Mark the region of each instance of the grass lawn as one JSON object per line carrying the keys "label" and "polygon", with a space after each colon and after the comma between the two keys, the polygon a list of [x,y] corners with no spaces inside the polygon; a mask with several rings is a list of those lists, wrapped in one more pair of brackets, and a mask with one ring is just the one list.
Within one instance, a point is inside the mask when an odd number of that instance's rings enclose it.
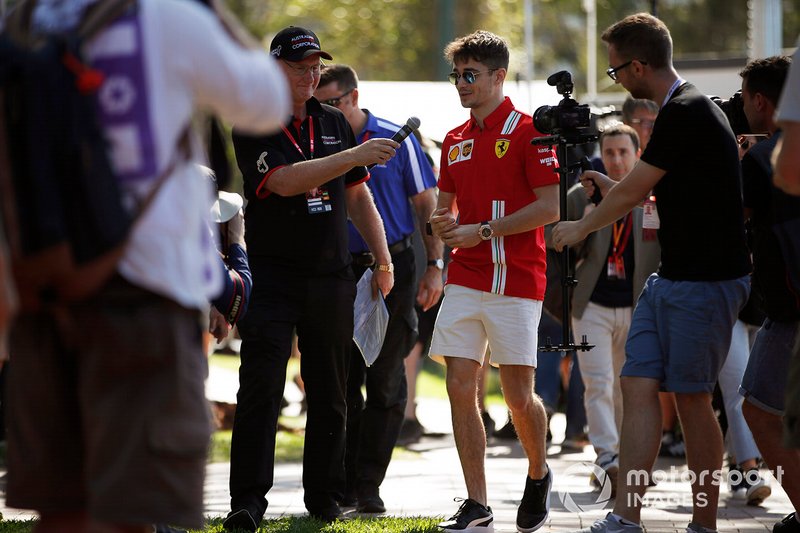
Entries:
{"label": "grass lawn", "polygon": [[[259,533],[434,533],[440,531],[436,525],[443,517],[357,517],[327,525],[303,515],[303,517],[286,517],[262,522]],[[298,462],[302,460],[304,438],[302,431],[305,421],[305,416],[290,417],[281,416],[279,424],[292,430],[277,432],[276,462]],[[422,398],[447,398],[444,380],[444,367],[426,358],[418,378],[418,396]],[[209,456],[209,462],[228,462],[230,455],[231,430],[221,430],[213,434]],[[0,533],[30,533],[36,521],[2,520],[0,524]],[[237,373],[240,359],[236,356],[215,354],[209,358],[209,364]],[[497,371],[492,371],[489,376],[486,402],[490,405],[502,402]],[[190,531],[194,533],[223,533],[221,518],[211,518],[204,529]],[[392,458],[413,459],[418,453],[397,446]],[[292,358],[287,372],[288,380],[299,370],[299,363]]]}
{"label": "grass lawn", "polygon": [[[418,533],[432,533],[440,531],[436,526],[440,519],[424,517],[403,517],[355,518],[330,524],[326,524],[307,517],[285,517],[278,519],[263,521],[258,533]],[[10,521],[0,521],[0,533],[30,533],[36,521],[24,521],[12,520]],[[222,522],[221,518],[208,519],[207,526],[202,530],[189,530],[193,533],[223,533]]]}

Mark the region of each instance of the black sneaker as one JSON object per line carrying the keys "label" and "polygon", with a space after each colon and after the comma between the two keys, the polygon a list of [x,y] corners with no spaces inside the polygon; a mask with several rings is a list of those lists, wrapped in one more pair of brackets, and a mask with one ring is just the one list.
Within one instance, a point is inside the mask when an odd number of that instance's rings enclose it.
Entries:
{"label": "black sneaker", "polygon": [[542,527],[546,521],[549,515],[550,505],[550,494],[552,483],[552,475],[548,465],[548,470],[546,476],[540,480],[534,480],[526,476],[526,484],[522,500],[518,509],[516,524],[517,530],[521,533],[530,533]]}
{"label": "black sneaker", "polygon": [[254,532],[258,530],[258,525],[255,519],[247,509],[238,509],[230,512],[223,522],[223,531],[238,531]]}
{"label": "black sneaker", "polygon": [[793,512],[785,517],[779,522],[774,525],[772,531],[774,533],[800,533],[800,522],[798,522],[796,518],[796,514]]}
{"label": "black sneaker", "polygon": [[512,420],[510,416],[509,416],[508,420],[504,426],[494,432],[493,435],[496,438],[503,440],[517,440],[518,436]]}
{"label": "black sneaker", "polygon": [[425,432],[425,429],[417,419],[410,419],[406,418],[403,422],[396,444],[398,446],[405,446],[419,442]]}
{"label": "black sneaker", "polygon": [[339,506],[335,503],[334,503],[326,507],[318,509],[309,509],[309,515],[313,518],[326,523],[330,523],[342,518],[342,512]]}
{"label": "black sneaker", "polygon": [[496,425],[494,421],[488,411],[484,411],[481,413],[481,417],[483,424],[487,440],[494,433]]}
{"label": "black sneaker", "polygon": [[359,497],[356,509],[357,513],[374,514],[386,513],[386,508],[382,498],[376,494],[364,497]]}
{"label": "black sneaker", "polygon": [[[486,507],[471,499],[464,499],[458,510],[449,520],[439,523],[438,527],[442,529],[444,533],[489,533],[494,531],[493,526],[493,515],[490,507]],[[455,501],[461,500],[456,497]]]}

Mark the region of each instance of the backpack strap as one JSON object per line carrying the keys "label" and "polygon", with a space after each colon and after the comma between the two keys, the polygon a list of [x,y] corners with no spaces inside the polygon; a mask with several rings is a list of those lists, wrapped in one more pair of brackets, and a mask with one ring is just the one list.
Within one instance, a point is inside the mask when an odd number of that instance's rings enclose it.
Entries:
{"label": "backpack strap", "polygon": [[99,0],[89,7],[84,14],[77,30],[77,35],[81,41],[89,40],[112,22],[121,16],[136,4],[136,0]]}
{"label": "backpack strap", "polygon": [[[99,0],[87,8],[75,33],[79,40],[83,41],[90,39],[136,4],[136,0]],[[37,0],[21,0],[17,6],[7,16],[4,30],[12,41],[24,46],[33,46],[35,39],[30,31],[33,12],[37,4]]]}
{"label": "backpack strap", "polygon": [[190,160],[191,154],[191,120],[184,128],[179,136],[173,156],[169,164],[158,177],[153,187],[138,205],[138,211],[134,214],[131,229],[128,235],[129,237],[133,232],[133,228],[146,212],[167,180],[180,164]]}

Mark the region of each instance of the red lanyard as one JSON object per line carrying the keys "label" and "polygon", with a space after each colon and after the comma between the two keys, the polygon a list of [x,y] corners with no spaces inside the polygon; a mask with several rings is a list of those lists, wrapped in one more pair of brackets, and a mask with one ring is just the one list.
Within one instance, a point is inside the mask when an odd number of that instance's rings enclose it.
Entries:
{"label": "red lanyard", "polygon": [[[314,159],[314,134],[313,121],[311,116],[309,114],[308,119],[309,127],[308,125],[309,135],[310,156],[308,159]],[[298,142],[287,128],[283,125],[282,129],[285,134],[289,139],[300,154],[304,159],[307,159],[305,155]]]}
{"label": "red lanyard", "polygon": [[632,228],[630,213],[625,216],[621,223],[618,221],[613,224],[613,250],[612,254],[615,259],[620,258],[627,246]]}

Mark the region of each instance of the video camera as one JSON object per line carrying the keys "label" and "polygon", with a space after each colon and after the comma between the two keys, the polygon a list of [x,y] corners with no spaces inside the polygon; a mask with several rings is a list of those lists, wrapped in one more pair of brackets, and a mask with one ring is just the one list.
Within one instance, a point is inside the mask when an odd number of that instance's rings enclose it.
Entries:
{"label": "video camera", "polygon": [[723,112],[728,120],[733,131],[734,135],[738,136],[744,134],[751,133],[751,129],[744,111],[743,99],[741,90],[737,90],[727,101],[717,96],[711,96],[709,97]]}
{"label": "video camera", "polygon": [[588,138],[584,132],[591,127],[591,113],[588,104],[581,105],[571,97],[574,88],[571,73],[567,71],[560,71],[548,77],[547,82],[549,86],[555,86],[557,91],[563,98],[557,106],[541,106],[534,112],[533,121],[535,128],[545,134],[562,136],[568,144],[578,144],[586,142],[591,142],[595,139]]}

